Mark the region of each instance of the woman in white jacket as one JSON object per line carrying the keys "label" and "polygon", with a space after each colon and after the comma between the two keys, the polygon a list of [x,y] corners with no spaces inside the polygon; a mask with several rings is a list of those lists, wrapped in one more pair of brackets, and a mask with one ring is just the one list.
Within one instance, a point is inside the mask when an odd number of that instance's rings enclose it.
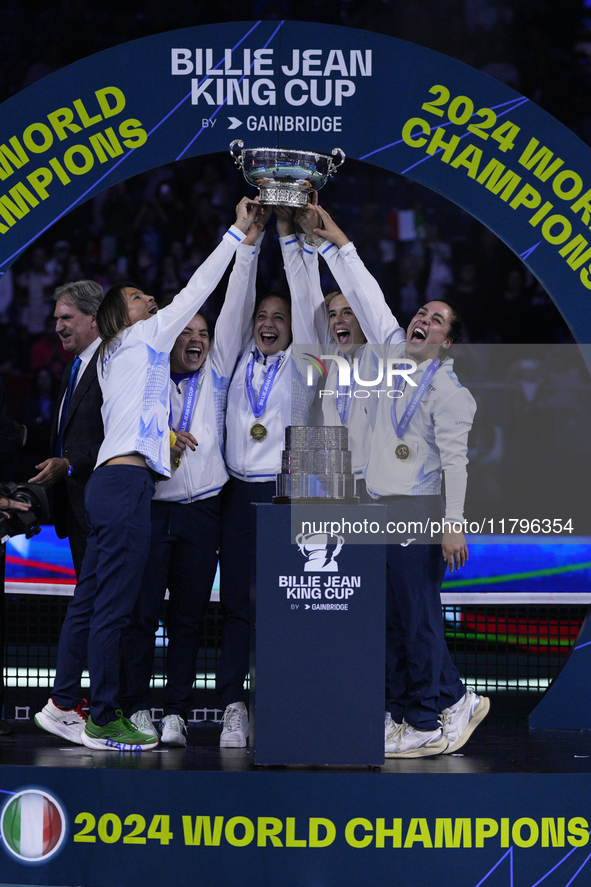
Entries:
{"label": "woman in white jacket", "polygon": [[[52,698],[34,720],[43,729],[94,749],[143,750],[156,746],[157,739],[141,732],[121,713],[119,699],[120,638],[135,604],[150,545],[150,504],[157,480],[170,477],[169,392],[169,354],[178,335],[214,289],[254,219],[257,204],[244,198],[238,206],[236,222],[171,305],[159,312],[153,298],[134,286],[114,287],[106,295],[96,317],[102,341],[98,374],[103,394],[102,412],[105,434],[95,470],[88,483],[85,496],[87,515],[91,531],[79,583],[62,629]],[[91,684],[90,715],[86,721],[80,700],[80,678],[87,653]]]}

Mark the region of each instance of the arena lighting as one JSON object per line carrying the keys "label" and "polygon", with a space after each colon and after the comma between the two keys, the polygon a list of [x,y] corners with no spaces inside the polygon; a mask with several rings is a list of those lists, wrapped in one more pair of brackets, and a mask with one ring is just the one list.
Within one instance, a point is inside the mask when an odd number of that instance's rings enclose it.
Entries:
{"label": "arena lighting", "polygon": [[[53,688],[55,676],[55,669],[33,668],[19,668],[9,667],[6,669],[5,684],[9,687],[46,688]],[[204,689],[215,683],[215,673],[197,672],[194,686],[198,689]],[[90,681],[88,672],[84,670],[81,680],[81,688],[90,688]],[[165,678],[152,678],[151,687],[156,688],[161,688],[165,686]]]}
{"label": "arena lighting", "polygon": [[[8,667],[6,671],[6,687],[51,688],[55,677],[55,669],[20,668]],[[523,690],[533,689],[546,690],[550,683],[550,679],[538,678],[516,679],[504,679],[501,685],[496,679],[478,678],[471,676],[466,676],[465,681],[469,686],[475,688],[478,693],[484,693],[497,690],[499,686],[510,689]],[[196,677],[195,685],[196,689],[204,689],[215,682],[215,674],[199,672]],[[164,678],[153,678],[151,682],[151,688],[163,688],[165,684]],[[82,677],[81,684],[83,688],[90,687],[88,672],[84,671]]]}

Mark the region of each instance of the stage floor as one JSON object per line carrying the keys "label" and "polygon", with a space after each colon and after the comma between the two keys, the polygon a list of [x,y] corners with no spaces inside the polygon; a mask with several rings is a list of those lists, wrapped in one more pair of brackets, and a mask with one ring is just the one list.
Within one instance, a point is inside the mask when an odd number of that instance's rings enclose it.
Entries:
{"label": "stage floor", "polygon": [[[72,745],[37,728],[32,720],[9,721],[15,728],[15,734],[0,737],[0,766],[98,768],[131,770],[190,771],[202,772],[292,770],[299,772],[379,772],[374,769],[359,767],[259,767],[254,765],[251,749],[219,749],[219,727],[209,721],[190,725],[188,747],[183,749],[161,745],[152,751],[140,753],[99,752]],[[379,770],[380,774],[414,773],[419,774],[502,774],[519,773],[550,774],[554,773],[591,774],[591,730],[528,730],[485,721],[459,753],[414,759],[387,760]]]}

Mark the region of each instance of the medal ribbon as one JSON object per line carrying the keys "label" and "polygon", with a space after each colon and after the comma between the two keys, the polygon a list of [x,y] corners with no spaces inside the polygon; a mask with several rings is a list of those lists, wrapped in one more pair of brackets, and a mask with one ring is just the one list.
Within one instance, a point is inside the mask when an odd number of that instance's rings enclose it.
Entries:
{"label": "medal ribbon", "polygon": [[[348,386],[337,385],[337,391],[336,406],[342,425],[346,425],[347,423],[356,384],[354,377],[352,383]],[[352,367],[350,372],[353,372]]]}
{"label": "medal ribbon", "polygon": [[[411,421],[428,386],[441,365],[441,359],[436,357],[425,372],[423,378],[408,405],[399,423],[396,414],[396,403],[398,398],[394,398],[391,408],[391,418],[394,429],[398,438],[402,438]],[[402,391],[403,376],[397,376],[394,387],[395,390]]]}
{"label": "medal ribbon", "polygon": [[275,378],[286,355],[282,354],[280,358],[268,367],[259,395],[257,403],[255,400],[253,388],[254,363],[259,349],[255,349],[252,353],[246,369],[246,386],[248,397],[254,417],[258,420],[263,414],[275,380]]}
{"label": "medal ribbon", "polygon": [[[180,421],[177,430],[185,432],[189,430],[196,403],[196,397],[199,387],[199,379],[200,369],[189,375],[187,379],[187,389],[183,408]],[[169,424],[172,428],[172,404],[171,406],[169,420]]]}

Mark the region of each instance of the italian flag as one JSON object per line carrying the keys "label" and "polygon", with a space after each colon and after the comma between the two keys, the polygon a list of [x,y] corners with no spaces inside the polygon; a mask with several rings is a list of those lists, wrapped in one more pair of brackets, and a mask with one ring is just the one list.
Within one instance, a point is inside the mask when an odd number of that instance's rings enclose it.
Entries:
{"label": "italian flag", "polygon": [[56,847],[62,834],[63,826],[59,809],[49,797],[38,791],[30,790],[21,793],[11,800],[5,808],[2,818],[2,833],[8,847],[18,856],[33,860],[42,858],[50,854]]}

